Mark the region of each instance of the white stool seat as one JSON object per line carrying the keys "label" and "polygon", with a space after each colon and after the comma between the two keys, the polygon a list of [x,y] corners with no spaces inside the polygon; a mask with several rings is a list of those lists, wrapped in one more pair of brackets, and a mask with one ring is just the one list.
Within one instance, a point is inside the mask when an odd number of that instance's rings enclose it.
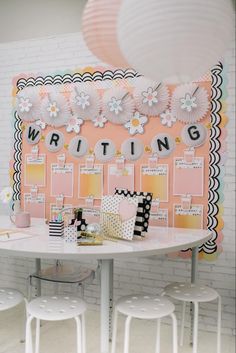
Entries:
{"label": "white stool seat", "polygon": [[188,302],[195,302],[193,301],[202,302],[206,302],[216,300],[218,297],[218,293],[214,289],[209,287],[196,284],[186,283],[173,283],[167,286],[166,286],[164,290],[165,294],[175,299]]}
{"label": "white stool seat", "polygon": [[178,346],[177,345],[177,321],[174,312],[175,308],[174,304],[167,299],[163,297],[143,294],[142,295],[133,295],[125,296],[119,299],[115,305],[114,320],[113,331],[112,344],[112,348],[111,353],[115,353],[116,349],[117,328],[118,314],[120,313],[126,316],[125,327],[124,344],[124,348],[123,353],[129,353],[129,347],[130,325],[132,319],[147,319],[145,320],[156,319],[157,321],[156,349],[155,352],[160,353],[160,335],[161,319],[164,317],[170,316],[172,320],[173,328],[173,353],[177,353]]}
{"label": "white stool seat", "polygon": [[77,297],[73,296],[43,296],[35,299],[30,302],[27,307],[27,312],[28,314],[26,326],[26,340],[25,353],[33,353],[32,339],[31,324],[34,319],[36,319],[36,329],[35,348],[34,353],[39,353],[40,337],[40,320],[51,321],[61,321],[69,319],[74,319],[76,323],[77,349],[76,353],[86,353],[85,334],[85,319],[84,315],[86,310],[86,303],[81,299]]}
{"label": "white stool seat", "polygon": [[23,295],[18,291],[14,289],[8,288],[0,288],[0,311],[2,311],[13,308],[14,307],[21,303],[24,299]]}
{"label": "white stool seat", "polygon": [[194,309],[193,349],[193,353],[198,353],[198,327],[199,305],[201,303],[208,302],[216,300],[218,301],[218,308],[217,331],[217,346],[216,353],[221,353],[221,298],[216,290],[207,286],[198,284],[184,283],[173,283],[166,286],[162,294],[183,302],[180,339],[180,345],[183,345],[184,334],[185,318],[186,304],[190,302]]}
{"label": "white stool seat", "polygon": [[34,299],[30,302],[27,309],[28,313],[32,316],[41,320],[52,321],[56,321],[70,319],[80,315],[86,311],[86,306],[85,302],[81,299],[77,297],[61,296],[45,296]]}
{"label": "white stool seat", "polygon": [[133,296],[131,295],[123,297],[117,301],[116,307],[119,312],[125,315],[140,319],[156,319],[164,317],[169,315],[174,312],[175,307],[170,301],[165,298],[157,296],[145,295],[141,295]]}

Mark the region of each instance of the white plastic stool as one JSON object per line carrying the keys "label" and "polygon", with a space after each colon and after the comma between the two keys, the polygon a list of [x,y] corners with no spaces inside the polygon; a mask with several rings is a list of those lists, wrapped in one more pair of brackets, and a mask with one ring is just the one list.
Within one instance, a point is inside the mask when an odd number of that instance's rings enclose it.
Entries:
{"label": "white plastic stool", "polygon": [[218,309],[217,332],[217,353],[221,353],[221,298],[216,290],[203,285],[187,283],[173,283],[164,288],[162,295],[166,295],[178,300],[183,301],[183,306],[181,326],[180,343],[181,347],[183,345],[184,329],[185,318],[186,304],[188,302],[193,303],[194,307],[194,318],[193,341],[193,353],[197,353],[198,339],[198,323],[199,303],[208,302],[218,299]]}
{"label": "white plastic stool", "polygon": [[33,319],[36,319],[36,332],[35,349],[35,353],[39,353],[40,320],[53,321],[58,321],[70,319],[75,319],[76,324],[77,342],[77,353],[86,353],[85,342],[85,321],[84,314],[86,310],[86,303],[81,299],[77,297],[61,296],[42,296],[44,297],[39,297],[33,300],[28,304],[27,309],[28,316],[26,326],[26,342],[25,353],[33,353],[32,340],[31,324]]}
{"label": "white plastic stool", "polygon": [[[27,304],[27,302],[22,293],[21,293],[17,290],[10,288],[0,288],[0,311],[2,311],[10,309],[16,306],[22,302],[25,301],[26,306]],[[21,342],[24,342],[24,338],[23,339],[22,337]],[[25,316],[24,319],[24,325],[22,326],[25,326]]]}
{"label": "white plastic stool", "polygon": [[14,289],[10,288],[0,288],[0,311],[2,311],[10,309],[16,306],[21,303],[24,299],[24,296],[18,291]]}
{"label": "white plastic stool", "polygon": [[132,318],[143,319],[156,319],[157,321],[156,353],[160,353],[160,333],[161,319],[167,316],[171,316],[173,325],[173,353],[177,353],[178,348],[177,335],[177,322],[176,317],[174,313],[175,308],[174,304],[167,299],[163,297],[147,295],[129,295],[131,296],[126,296],[119,299],[115,306],[114,318],[114,322],[112,342],[112,353],[115,353],[116,342],[117,332],[117,327],[118,313],[121,313],[127,316],[125,324],[124,351],[124,353],[129,353],[129,344],[130,324]]}

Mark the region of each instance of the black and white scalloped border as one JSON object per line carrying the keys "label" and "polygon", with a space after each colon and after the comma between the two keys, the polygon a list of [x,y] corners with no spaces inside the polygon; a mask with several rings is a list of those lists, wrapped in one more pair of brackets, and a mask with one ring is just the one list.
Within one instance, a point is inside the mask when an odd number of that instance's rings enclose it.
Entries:
{"label": "black and white scalloped border", "polygon": [[[219,151],[221,146],[220,139],[221,129],[220,131],[221,115],[220,117],[222,90],[221,91],[223,65],[220,63],[212,69],[211,75],[212,79],[211,92],[211,127],[209,175],[208,209],[208,229],[212,231],[213,235],[212,239],[201,246],[199,250],[209,254],[211,254],[217,251],[217,243],[216,245],[217,233],[216,228],[218,224],[217,218],[218,210],[219,193],[218,192],[219,186],[220,164],[220,155]],[[86,72],[82,74],[78,73],[52,76],[50,75],[43,77],[42,76],[26,78],[20,78],[17,82],[17,89],[20,90],[28,86],[52,85],[59,84],[82,82],[102,81],[106,80],[125,79],[135,78],[140,76],[137,72],[131,69],[126,70],[114,70],[116,71],[107,70],[103,72],[97,71],[93,73]],[[21,127],[22,123],[20,118],[16,112],[14,112],[14,139],[13,172],[13,200],[20,200],[21,180],[22,148],[22,132]]]}

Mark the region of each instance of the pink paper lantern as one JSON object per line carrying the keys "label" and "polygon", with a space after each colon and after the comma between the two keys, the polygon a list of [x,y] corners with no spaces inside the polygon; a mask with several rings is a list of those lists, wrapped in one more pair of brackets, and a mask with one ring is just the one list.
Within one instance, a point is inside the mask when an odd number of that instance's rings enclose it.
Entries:
{"label": "pink paper lantern", "polygon": [[119,68],[127,68],[130,66],[124,58],[120,49],[117,38],[117,20],[119,9],[121,4],[121,0],[88,0],[83,14],[82,23],[82,28],[83,36],[89,49],[91,50],[93,54],[99,58],[102,61]]}

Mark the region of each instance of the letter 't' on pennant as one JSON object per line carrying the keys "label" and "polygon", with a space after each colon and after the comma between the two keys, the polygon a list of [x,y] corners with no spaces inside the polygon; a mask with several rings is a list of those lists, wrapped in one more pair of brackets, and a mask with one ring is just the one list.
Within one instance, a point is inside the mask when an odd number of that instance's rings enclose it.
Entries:
{"label": "letter 't' on pennant", "polygon": [[40,141],[41,135],[41,128],[35,124],[33,123],[28,125],[25,131],[25,136],[27,143],[32,145],[36,144]]}
{"label": "letter 't' on pennant", "polygon": [[174,150],[176,145],[175,142],[174,138],[170,135],[165,133],[161,133],[153,137],[151,144],[151,145],[153,152],[157,153],[158,157],[163,158],[164,158],[170,155]]}
{"label": "letter 't' on pennant", "polygon": [[143,143],[138,139],[136,138],[132,138],[125,140],[122,144],[121,148],[121,152],[127,160],[134,161],[139,159],[143,155],[144,149]]}
{"label": "letter 't' on pennant", "polygon": [[188,146],[193,147],[197,147],[205,143],[207,136],[207,130],[204,125],[198,123],[194,124],[189,124],[183,127],[181,134],[182,141]]}
{"label": "letter 't' on pennant", "polygon": [[69,150],[70,155],[71,155],[76,158],[79,158],[87,154],[88,148],[88,143],[87,139],[81,136],[76,136],[70,141],[68,150]]}
{"label": "letter 't' on pennant", "polygon": [[116,149],[114,144],[112,140],[108,139],[100,139],[96,144],[94,150],[95,156],[97,160],[104,162],[111,160],[115,155]]}
{"label": "letter 't' on pennant", "polygon": [[57,130],[51,130],[47,135],[45,140],[45,144],[47,148],[50,152],[57,152],[63,148],[64,144],[64,137],[63,133]]}

